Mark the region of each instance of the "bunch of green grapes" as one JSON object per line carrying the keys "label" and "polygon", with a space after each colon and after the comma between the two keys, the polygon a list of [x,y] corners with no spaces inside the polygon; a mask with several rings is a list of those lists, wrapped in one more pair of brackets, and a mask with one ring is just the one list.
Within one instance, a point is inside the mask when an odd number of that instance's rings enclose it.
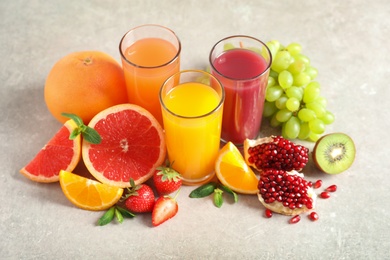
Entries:
{"label": "bunch of green grapes", "polygon": [[325,126],[334,122],[334,115],[326,109],[327,101],[324,97],[320,95],[320,84],[315,79],[318,74],[317,69],[311,66],[309,58],[302,54],[302,46],[297,43],[292,43],[284,47],[276,40],[266,43],[272,54],[273,60],[271,66],[266,93],[263,116],[270,118],[270,124],[274,127],[282,127],[282,136],[289,139],[299,139],[304,140],[317,141],[325,130]]}

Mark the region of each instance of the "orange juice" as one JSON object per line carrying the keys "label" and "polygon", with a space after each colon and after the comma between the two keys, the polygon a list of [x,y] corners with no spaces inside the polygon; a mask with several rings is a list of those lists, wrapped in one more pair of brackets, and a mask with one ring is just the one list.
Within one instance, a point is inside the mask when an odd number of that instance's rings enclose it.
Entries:
{"label": "orange juice", "polygon": [[174,169],[181,173],[184,184],[196,184],[208,181],[214,174],[214,165],[219,150],[222,116],[222,103],[223,97],[215,90],[210,86],[194,82],[188,82],[177,85],[173,88],[160,99],[165,107],[162,111],[166,136],[166,142],[169,159]]}
{"label": "orange juice", "polygon": [[131,44],[130,46],[122,48],[122,61],[127,88],[129,102],[141,106],[151,112],[158,121],[162,124],[161,108],[159,103],[158,96],[159,89],[167,78],[176,72],[178,72],[180,67],[180,62],[179,58],[180,48],[168,41],[160,38],[149,37],[140,39]]}

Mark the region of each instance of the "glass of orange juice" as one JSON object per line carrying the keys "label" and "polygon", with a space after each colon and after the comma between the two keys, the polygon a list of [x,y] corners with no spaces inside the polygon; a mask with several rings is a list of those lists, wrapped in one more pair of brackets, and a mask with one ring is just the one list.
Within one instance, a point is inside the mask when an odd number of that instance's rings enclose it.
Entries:
{"label": "glass of orange juice", "polygon": [[163,26],[151,24],[146,24],[132,29],[125,34],[121,40],[119,46],[122,62],[127,88],[129,102],[140,106],[146,109],[162,124],[161,106],[160,105],[158,95],[161,86],[167,78],[180,70],[180,60],[181,44],[179,39],[173,31]]}
{"label": "glass of orange juice", "polygon": [[162,86],[159,95],[161,106],[168,156],[173,168],[181,174],[183,179],[183,183],[187,185],[195,185],[204,183],[210,180],[214,175],[214,167],[220,145],[220,141],[223,107],[225,93],[223,88],[219,81],[212,75],[204,71],[192,70],[185,70],[177,73],[168,78]]}

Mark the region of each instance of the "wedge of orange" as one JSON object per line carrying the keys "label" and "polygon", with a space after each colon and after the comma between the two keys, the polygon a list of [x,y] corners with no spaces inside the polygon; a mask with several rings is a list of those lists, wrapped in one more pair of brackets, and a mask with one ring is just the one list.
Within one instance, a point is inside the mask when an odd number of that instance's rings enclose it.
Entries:
{"label": "wedge of orange", "polygon": [[242,155],[236,146],[233,143],[229,142],[219,151],[215,166],[215,171],[218,178],[222,184],[228,187],[234,191],[238,193],[245,194],[258,194],[258,179],[256,175],[250,167],[246,164],[244,159]]}
{"label": "wedge of orange", "polygon": [[123,193],[123,189],[121,188],[103,184],[97,181],[86,178],[73,173],[61,170],[59,175],[59,179],[62,190],[67,198],[76,206],[83,209],[95,211],[105,210],[111,207],[117,203],[121,197]]}

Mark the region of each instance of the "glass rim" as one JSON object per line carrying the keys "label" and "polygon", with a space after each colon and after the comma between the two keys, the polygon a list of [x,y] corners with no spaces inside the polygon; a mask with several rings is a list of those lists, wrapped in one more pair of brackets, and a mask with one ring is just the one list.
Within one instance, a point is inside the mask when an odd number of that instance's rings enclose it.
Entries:
{"label": "glass rim", "polygon": [[[223,86],[221,82],[214,76],[212,74],[205,71],[199,70],[183,70],[175,73],[165,80],[160,89],[159,93],[159,97],[160,103],[162,106],[164,110],[165,110],[172,115],[179,118],[188,119],[197,119],[201,118],[206,117],[214,113],[221,108],[224,102],[225,96],[225,91]],[[197,116],[184,116],[176,113],[167,108],[163,100],[162,96],[162,92],[164,87],[167,82],[175,77],[180,74],[189,73],[187,72],[192,72],[201,73],[205,74],[210,77],[218,83],[220,87],[221,91],[220,99],[218,105],[210,111],[204,114]],[[212,86],[204,84],[205,85],[212,88]],[[202,85],[203,83],[198,82]],[[181,83],[177,84],[180,85]]]}
{"label": "glass rim", "polygon": [[[212,69],[219,75],[227,79],[234,81],[238,81],[240,82],[253,80],[258,78],[262,76],[269,71],[272,63],[272,56],[271,52],[266,44],[262,41],[254,37],[245,35],[234,35],[223,38],[216,43],[215,43],[210,52],[209,57],[209,62]],[[233,38],[245,38],[250,39],[256,41],[262,45],[264,47],[265,47],[269,55],[269,60],[267,66],[264,70],[264,71],[257,75],[249,78],[243,79],[241,79],[233,78],[221,73],[220,71],[216,69],[213,63],[212,58],[212,54],[216,47],[218,45],[222,42]]]}
{"label": "glass rim", "polygon": [[[175,32],[167,27],[161,25],[155,24],[145,24],[133,28],[126,32],[122,38],[121,39],[119,44],[119,48],[120,54],[123,60],[127,63],[137,68],[150,69],[154,69],[164,67],[175,62],[179,57],[181,52],[181,42]],[[124,40],[129,34],[137,29],[144,27],[150,27],[148,26],[155,27],[156,27],[167,30],[169,32],[175,37],[178,43],[178,47],[177,51],[175,55],[172,59],[167,62],[160,65],[154,66],[145,66],[136,64],[128,60],[125,56],[122,50],[122,45],[124,41]]]}

